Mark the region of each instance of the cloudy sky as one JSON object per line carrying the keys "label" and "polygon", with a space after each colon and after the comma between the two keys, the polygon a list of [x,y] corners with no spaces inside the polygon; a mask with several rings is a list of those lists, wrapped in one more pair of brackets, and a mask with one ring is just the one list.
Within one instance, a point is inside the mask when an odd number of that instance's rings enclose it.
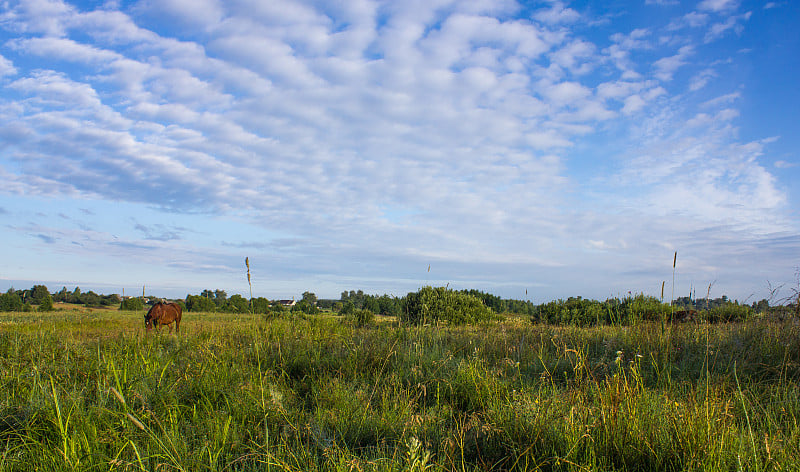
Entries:
{"label": "cloudy sky", "polygon": [[35,283],[109,293],[142,293],[174,297],[216,288],[248,295],[244,259],[250,257],[253,295],[274,298],[298,297],[306,290],[337,299],[342,289],[401,295],[427,284],[484,290],[506,297],[544,301],[576,294],[597,299],[640,292],[660,296],[662,280],[671,294],[673,251],[678,252],[674,291],[680,297],[691,289],[751,301],[765,297],[770,284],[793,283],[800,263],[800,126],[800,3],[794,1],[700,0],[508,1],[504,0],[304,1],[275,0],[5,1],[0,4],[0,289],[29,287]]}

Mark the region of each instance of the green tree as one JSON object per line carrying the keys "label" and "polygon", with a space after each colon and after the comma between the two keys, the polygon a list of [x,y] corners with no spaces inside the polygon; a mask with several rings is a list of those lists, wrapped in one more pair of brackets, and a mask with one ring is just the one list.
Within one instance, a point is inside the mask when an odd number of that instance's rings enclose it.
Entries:
{"label": "green tree", "polygon": [[230,297],[222,307],[222,311],[237,313],[245,313],[249,312],[249,304],[245,298],[238,294],[235,294]]}
{"label": "green tree", "polygon": [[67,300],[68,293],[66,287],[62,287],[60,291],[55,294],[53,294],[53,301],[56,302],[66,302]]}
{"label": "green tree", "polygon": [[355,310],[344,317],[345,321],[350,324],[356,327],[362,327],[371,325],[375,323],[375,315],[372,311],[365,309],[361,309],[359,310]]}
{"label": "green tree", "polygon": [[0,295],[0,311],[10,312],[13,311],[21,311],[23,306],[22,300],[19,295],[15,292],[13,288],[10,288],[8,292],[4,294]]}
{"label": "green tree", "polygon": [[42,298],[39,304],[38,311],[45,312],[53,311],[53,301],[51,296],[49,293],[43,298]]}
{"label": "green tree", "polygon": [[102,300],[100,296],[91,290],[85,294],[81,298],[81,300],[84,305],[88,307],[97,307],[102,305]]}
{"label": "green tree", "polygon": [[185,303],[188,312],[215,312],[217,307],[214,301],[204,296],[196,295],[187,295]]}
{"label": "green tree", "polygon": [[76,287],[73,291],[67,298],[67,302],[70,303],[74,304],[78,304],[82,303],[82,293],[79,287],[76,286]]}
{"label": "green tree", "polygon": [[342,308],[340,309],[339,313],[344,316],[351,314],[356,310],[355,306],[352,302],[348,300],[342,304]]}
{"label": "green tree", "polygon": [[270,312],[270,301],[267,299],[262,297],[252,298],[250,306],[253,313],[265,314]]}
{"label": "green tree", "polygon": [[306,301],[312,305],[316,305],[317,301],[317,297],[314,293],[307,291],[302,294],[302,301]]}
{"label": "green tree", "polygon": [[[30,297],[28,302],[35,305],[40,305],[45,298],[50,296],[50,293],[46,286],[42,285],[34,285],[30,293]],[[52,305],[52,299],[51,302]]]}
{"label": "green tree", "polygon": [[287,312],[288,311],[286,307],[278,300],[273,300],[270,307],[271,311],[278,314]]}
{"label": "green tree", "polygon": [[493,316],[492,311],[479,299],[466,293],[453,291],[445,287],[434,287],[426,286],[416,292],[409,293],[406,297],[401,315],[401,321],[411,324],[433,323],[443,321],[453,324],[467,324],[490,320]]}
{"label": "green tree", "polygon": [[298,312],[296,311],[302,312],[306,314],[315,314],[319,313],[319,309],[309,300],[304,298],[300,301],[292,308],[292,312]]}
{"label": "green tree", "polygon": [[136,311],[144,309],[144,305],[139,297],[131,297],[122,300],[120,306],[119,310],[125,310]]}
{"label": "green tree", "polygon": [[214,301],[217,307],[220,307],[224,305],[227,300],[227,295],[225,290],[216,289],[214,292]]}

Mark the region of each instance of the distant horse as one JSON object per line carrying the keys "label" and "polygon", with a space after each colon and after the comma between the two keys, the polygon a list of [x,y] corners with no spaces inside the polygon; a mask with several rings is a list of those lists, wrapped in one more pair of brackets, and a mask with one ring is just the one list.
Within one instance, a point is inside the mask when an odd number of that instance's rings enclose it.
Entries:
{"label": "distant horse", "polygon": [[695,321],[698,316],[698,312],[692,309],[683,310],[675,311],[672,315],[672,321],[685,322],[691,322]]}
{"label": "distant horse", "polygon": [[161,325],[168,325],[171,334],[172,328],[171,323],[175,322],[176,332],[178,334],[182,313],[182,307],[176,303],[157,302],[148,312],[144,318],[147,331],[150,331],[154,326],[159,330]]}

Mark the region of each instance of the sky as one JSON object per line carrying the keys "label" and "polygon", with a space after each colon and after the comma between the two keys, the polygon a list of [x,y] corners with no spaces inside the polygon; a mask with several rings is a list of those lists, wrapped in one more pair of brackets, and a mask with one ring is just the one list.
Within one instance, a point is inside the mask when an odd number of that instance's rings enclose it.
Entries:
{"label": "sky", "polygon": [[670,0],[538,1],[483,0],[325,1],[262,0],[0,1],[0,290],[46,284],[51,291],[78,286],[84,291],[180,297],[214,288],[250,296],[244,259],[249,257],[253,297],[293,298],[309,290],[321,298],[337,298],[344,289],[401,296],[426,285],[483,290],[500,296],[542,302],[573,296],[601,299],[635,293],[666,297],[721,295],[749,303],[769,297],[771,287],[796,287],[800,256],[800,79],[800,1]]}

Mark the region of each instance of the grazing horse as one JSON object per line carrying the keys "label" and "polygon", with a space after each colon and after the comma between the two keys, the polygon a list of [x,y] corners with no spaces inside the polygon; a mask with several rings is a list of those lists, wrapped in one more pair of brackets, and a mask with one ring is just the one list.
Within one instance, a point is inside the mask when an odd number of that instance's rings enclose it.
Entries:
{"label": "grazing horse", "polygon": [[698,312],[693,309],[683,310],[675,311],[672,315],[672,321],[685,322],[691,322],[695,321],[696,317],[698,316]]}
{"label": "grazing horse", "polygon": [[148,312],[144,318],[147,331],[150,331],[153,326],[160,330],[160,325],[168,325],[171,334],[172,328],[171,323],[175,322],[176,332],[179,332],[179,328],[182,312],[181,306],[176,303],[157,302]]}

